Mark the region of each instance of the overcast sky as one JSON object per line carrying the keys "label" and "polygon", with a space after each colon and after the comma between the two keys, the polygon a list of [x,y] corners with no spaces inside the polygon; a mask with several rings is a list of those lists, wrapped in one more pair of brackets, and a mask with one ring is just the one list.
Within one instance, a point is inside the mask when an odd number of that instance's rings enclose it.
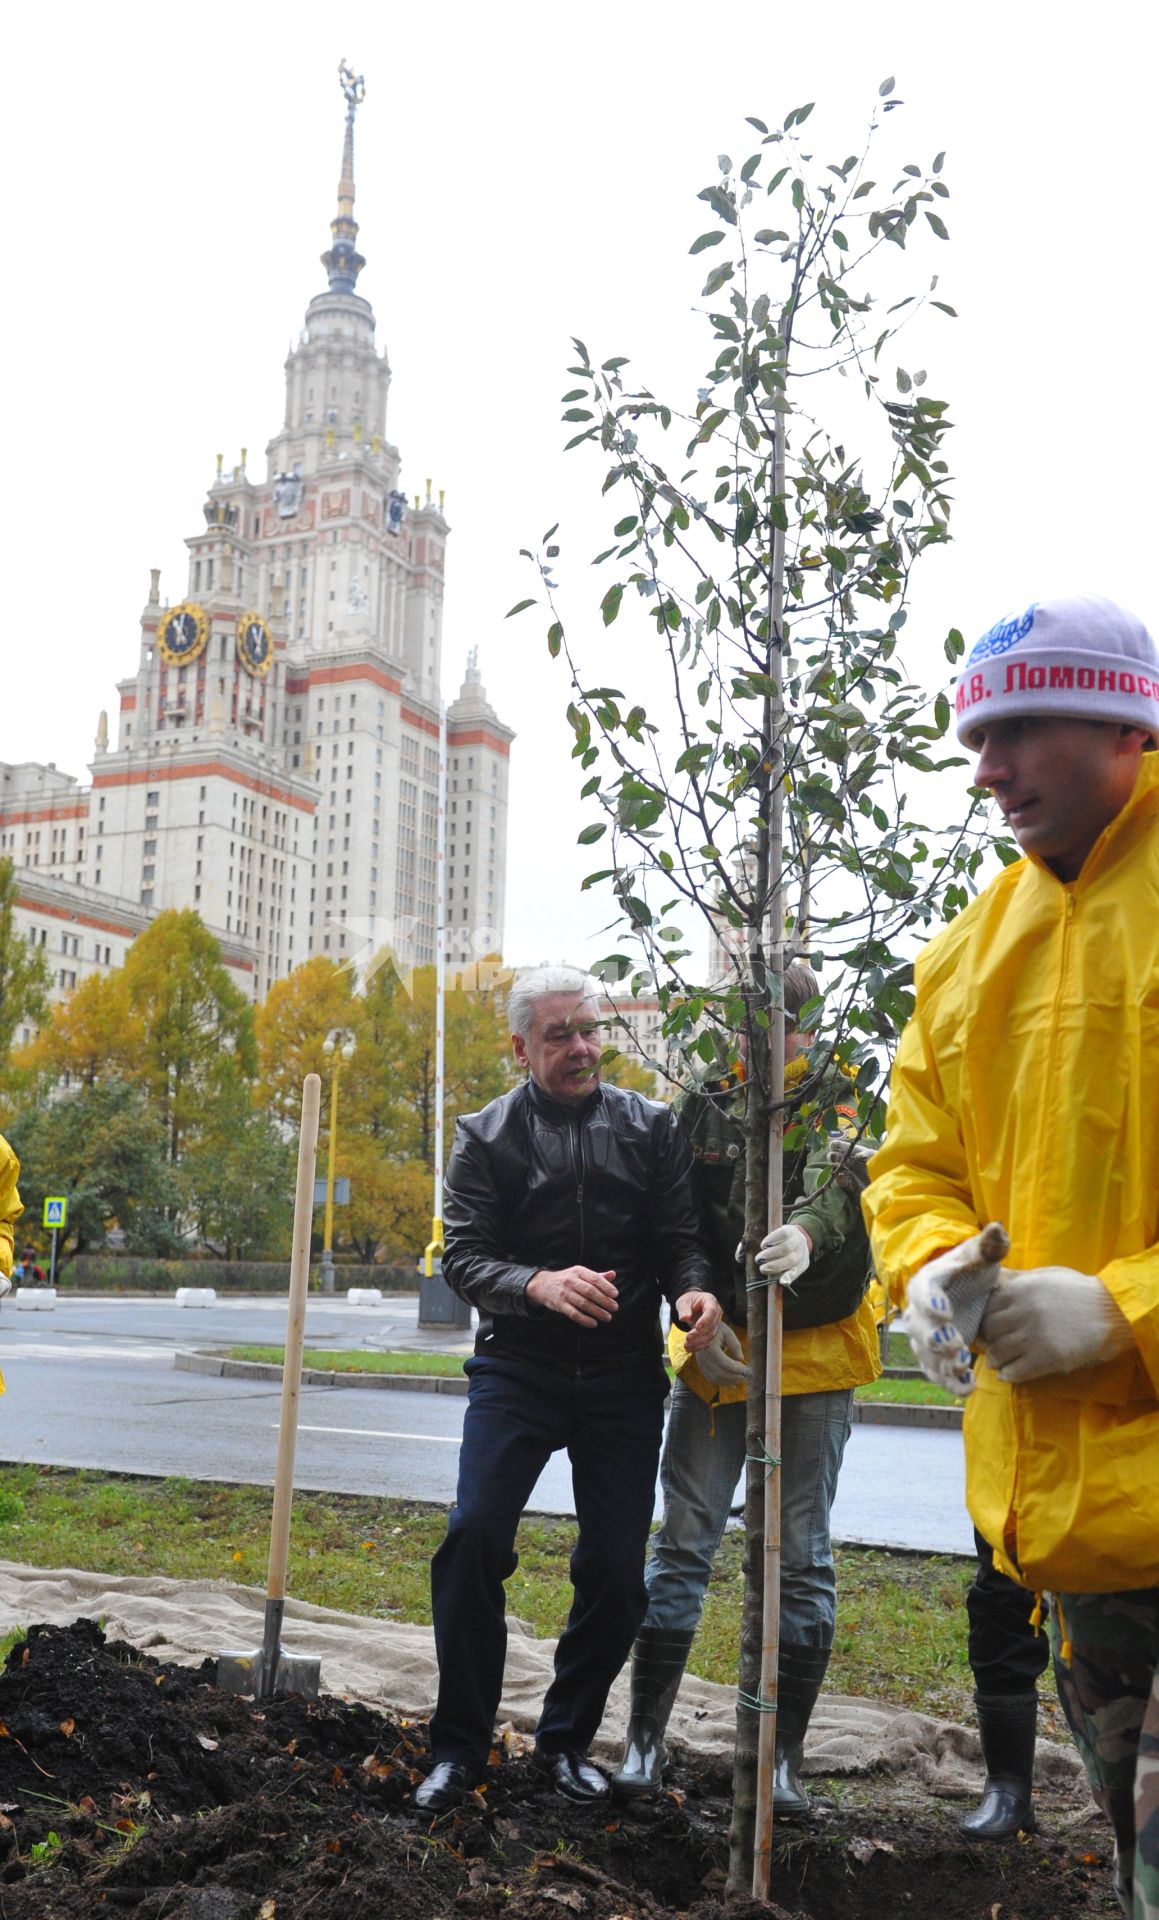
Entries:
{"label": "overcast sky", "polygon": [[815,98],[822,159],[855,150],[887,73],[907,106],[886,129],[900,160],[945,152],[951,246],[924,254],[961,317],[930,336],[927,390],[953,403],[954,546],[919,567],[908,631],[911,661],[937,686],[950,624],[972,637],[1008,608],[1066,590],[1110,593],[1157,626],[1151,445],[1156,421],[1154,35],[1149,9],[1107,0],[1098,9],[1022,4],[709,8],[682,0],[396,7],[241,0],[228,11],[182,0],[141,8],[109,4],[27,7],[6,35],[3,88],[6,270],[4,760],[43,759],[85,778],[100,708],[115,714],[115,680],[134,669],[150,566],[173,601],[186,590],[184,537],[196,531],[218,451],[264,475],[264,447],[282,419],[284,355],[323,276],[341,149],[340,56],[367,78],[355,145],[362,276],[393,371],[387,431],[401,451],[406,492],[444,487],[451,531],[443,671],[452,698],[473,644],[494,706],[514,729],[506,943],[509,960],[599,955],[602,911],[577,885],[586,869],[561,667],[549,662],[536,615],[505,623],[506,608],[534,588],[517,553],[560,518],[574,619],[594,614],[605,581],[590,574],[600,470],[563,446],[559,415],[573,333],[601,358],[624,352],[652,388],[690,400],[710,359],[707,328],[693,314],[704,268],[687,246],[710,223],[694,195],[716,175],[716,154],[750,151],[746,113],[779,123],[789,108]]}

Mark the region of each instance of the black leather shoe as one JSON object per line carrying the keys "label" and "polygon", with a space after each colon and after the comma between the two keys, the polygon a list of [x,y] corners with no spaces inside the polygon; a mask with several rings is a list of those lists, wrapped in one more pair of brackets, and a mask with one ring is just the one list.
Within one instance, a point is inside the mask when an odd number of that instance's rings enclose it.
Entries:
{"label": "black leather shoe", "polygon": [[469,1770],[465,1765],[449,1761],[438,1761],[428,1776],[413,1792],[412,1804],[417,1811],[438,1815],[458,1804],[465,1796],[469,1781]]}
{"label": "black leather shoe", "polygon": [[588,1760],[582,1751],[566,1750],[546,1752],[536,1749],[538,1762],[550,1778],[557,1793],[570,1800],[582,1803],[590,1803],[610,1798],[611,1790],[607,1777]]}

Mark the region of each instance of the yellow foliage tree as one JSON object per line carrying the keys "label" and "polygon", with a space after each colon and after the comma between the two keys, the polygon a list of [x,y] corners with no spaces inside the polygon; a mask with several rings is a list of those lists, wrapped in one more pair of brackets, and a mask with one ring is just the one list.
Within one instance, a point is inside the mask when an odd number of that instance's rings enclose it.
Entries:
{"label": "yellow foliage tree", "polygon": [[430,1172],[420,1161],[397,1161],[384,1154],[372,1135],[339,1133],[337,1169],[350,1177],[350,1206],[335,1211],[336,1236],[347,1239],[366,1263],[381,1257],[394,1264],[411,1267],[429,1239],[432,1210],[432,1192]]}
{"label": "yellow foliage tree", "polygon": [[[256,1031],[259,1059],[258,1101],[282,1122],[295,1126],[300,1110],[303,1080],[310,1071],[319,1073],[327,1087],[331,1068],[322,1048],[329,1031],[340,1028],[357,1028],[359,1016],[352,973],[325,956],[314,956],[274,984],[256,1014]],[[349,1089],[353,1060],[345,1075],[345,1086]]]}
{"label": "yellow foliage tree", "polygon": [[21,1077],[50,1085],[67,1077],[88,1087],[114,1075],[130,1079],[127,1069],[139,1050],[140,1020],[126,993],[123,971],[111,975],[90,975],[68,998],[53,1003],[49,1018],[28,1044],[15,1052],[12,1066]]}

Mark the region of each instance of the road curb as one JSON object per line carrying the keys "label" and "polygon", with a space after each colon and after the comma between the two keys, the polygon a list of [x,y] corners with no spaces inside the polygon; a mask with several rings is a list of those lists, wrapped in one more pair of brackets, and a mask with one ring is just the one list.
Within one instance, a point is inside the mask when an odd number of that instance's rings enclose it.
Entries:
{"label": "road curb", "polygon": [[[302,1368],[302,1383],[313,1386],[336,1386],[375,1390],[407,1391],[464,1396],[469,1382],[463,1376],[363,1374],[308,1368]],[[173,1356],[175,1369],[224,1378],[245,1378],[281,1383],[283,1369],[275,1364],[232,1360],[212,1353],[177,1350]]]}
{"label": "road curb", "polygon": [[[304,1385],[462,1395],[466,1395],[468,1383],[465,1377],[418,1375],[362,1374],[303,1368],[302,1379]],[[851,1417],[854,1424],[881,1425],[960,1430],[964,1411],[959,1407],[911,1405],[854,1400]],[[224,1378],[246,1378],[280,1383],[283,1370],[274,1364],[231,1360],[211,1353],[178,1350],[173,1356],[176,1369]]]}

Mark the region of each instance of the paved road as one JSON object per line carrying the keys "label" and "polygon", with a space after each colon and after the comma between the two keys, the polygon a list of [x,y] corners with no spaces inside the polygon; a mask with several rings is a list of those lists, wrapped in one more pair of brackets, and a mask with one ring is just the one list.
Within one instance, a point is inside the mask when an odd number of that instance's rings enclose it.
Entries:
{"label": "paved road", "polygon": [[[0,1358],[9,1392],[0,1405],[0,1459],[268,1485],[272,1476],[281,1388],[275,1383],[222,1379],[174,1370],[173,1353],[181,1347],[219,1348],[244,1342],[278,1343],[284,1334],[284,1301],[224,1299],[208,1310],[178,1310],[171,1301],[62,1300],[51,1314],[17,1311],[9,1300],[0,1313]],[[450,1396],[337,1387],[303,1387],[295,1479],[301,1488],[401,1497],[447,1505],[453,1496],[464,1400]],[[969,1554],[973,1543],[963,1506],[961,1436],[932,1430],[856,1426],[849,1444],[833,1520],[837,1539]],[[341,1298],[309,1302],[307,1344],[392,1349],[417,1345],[469,1352],[470,1339],[460,1331],[419,1335],[416,1299],[397,1295],[377,1309],[352,1308]],[[566,1461],[556,1458],[543,1473],[531,1505],[542,1512],[573,1511]]]}

